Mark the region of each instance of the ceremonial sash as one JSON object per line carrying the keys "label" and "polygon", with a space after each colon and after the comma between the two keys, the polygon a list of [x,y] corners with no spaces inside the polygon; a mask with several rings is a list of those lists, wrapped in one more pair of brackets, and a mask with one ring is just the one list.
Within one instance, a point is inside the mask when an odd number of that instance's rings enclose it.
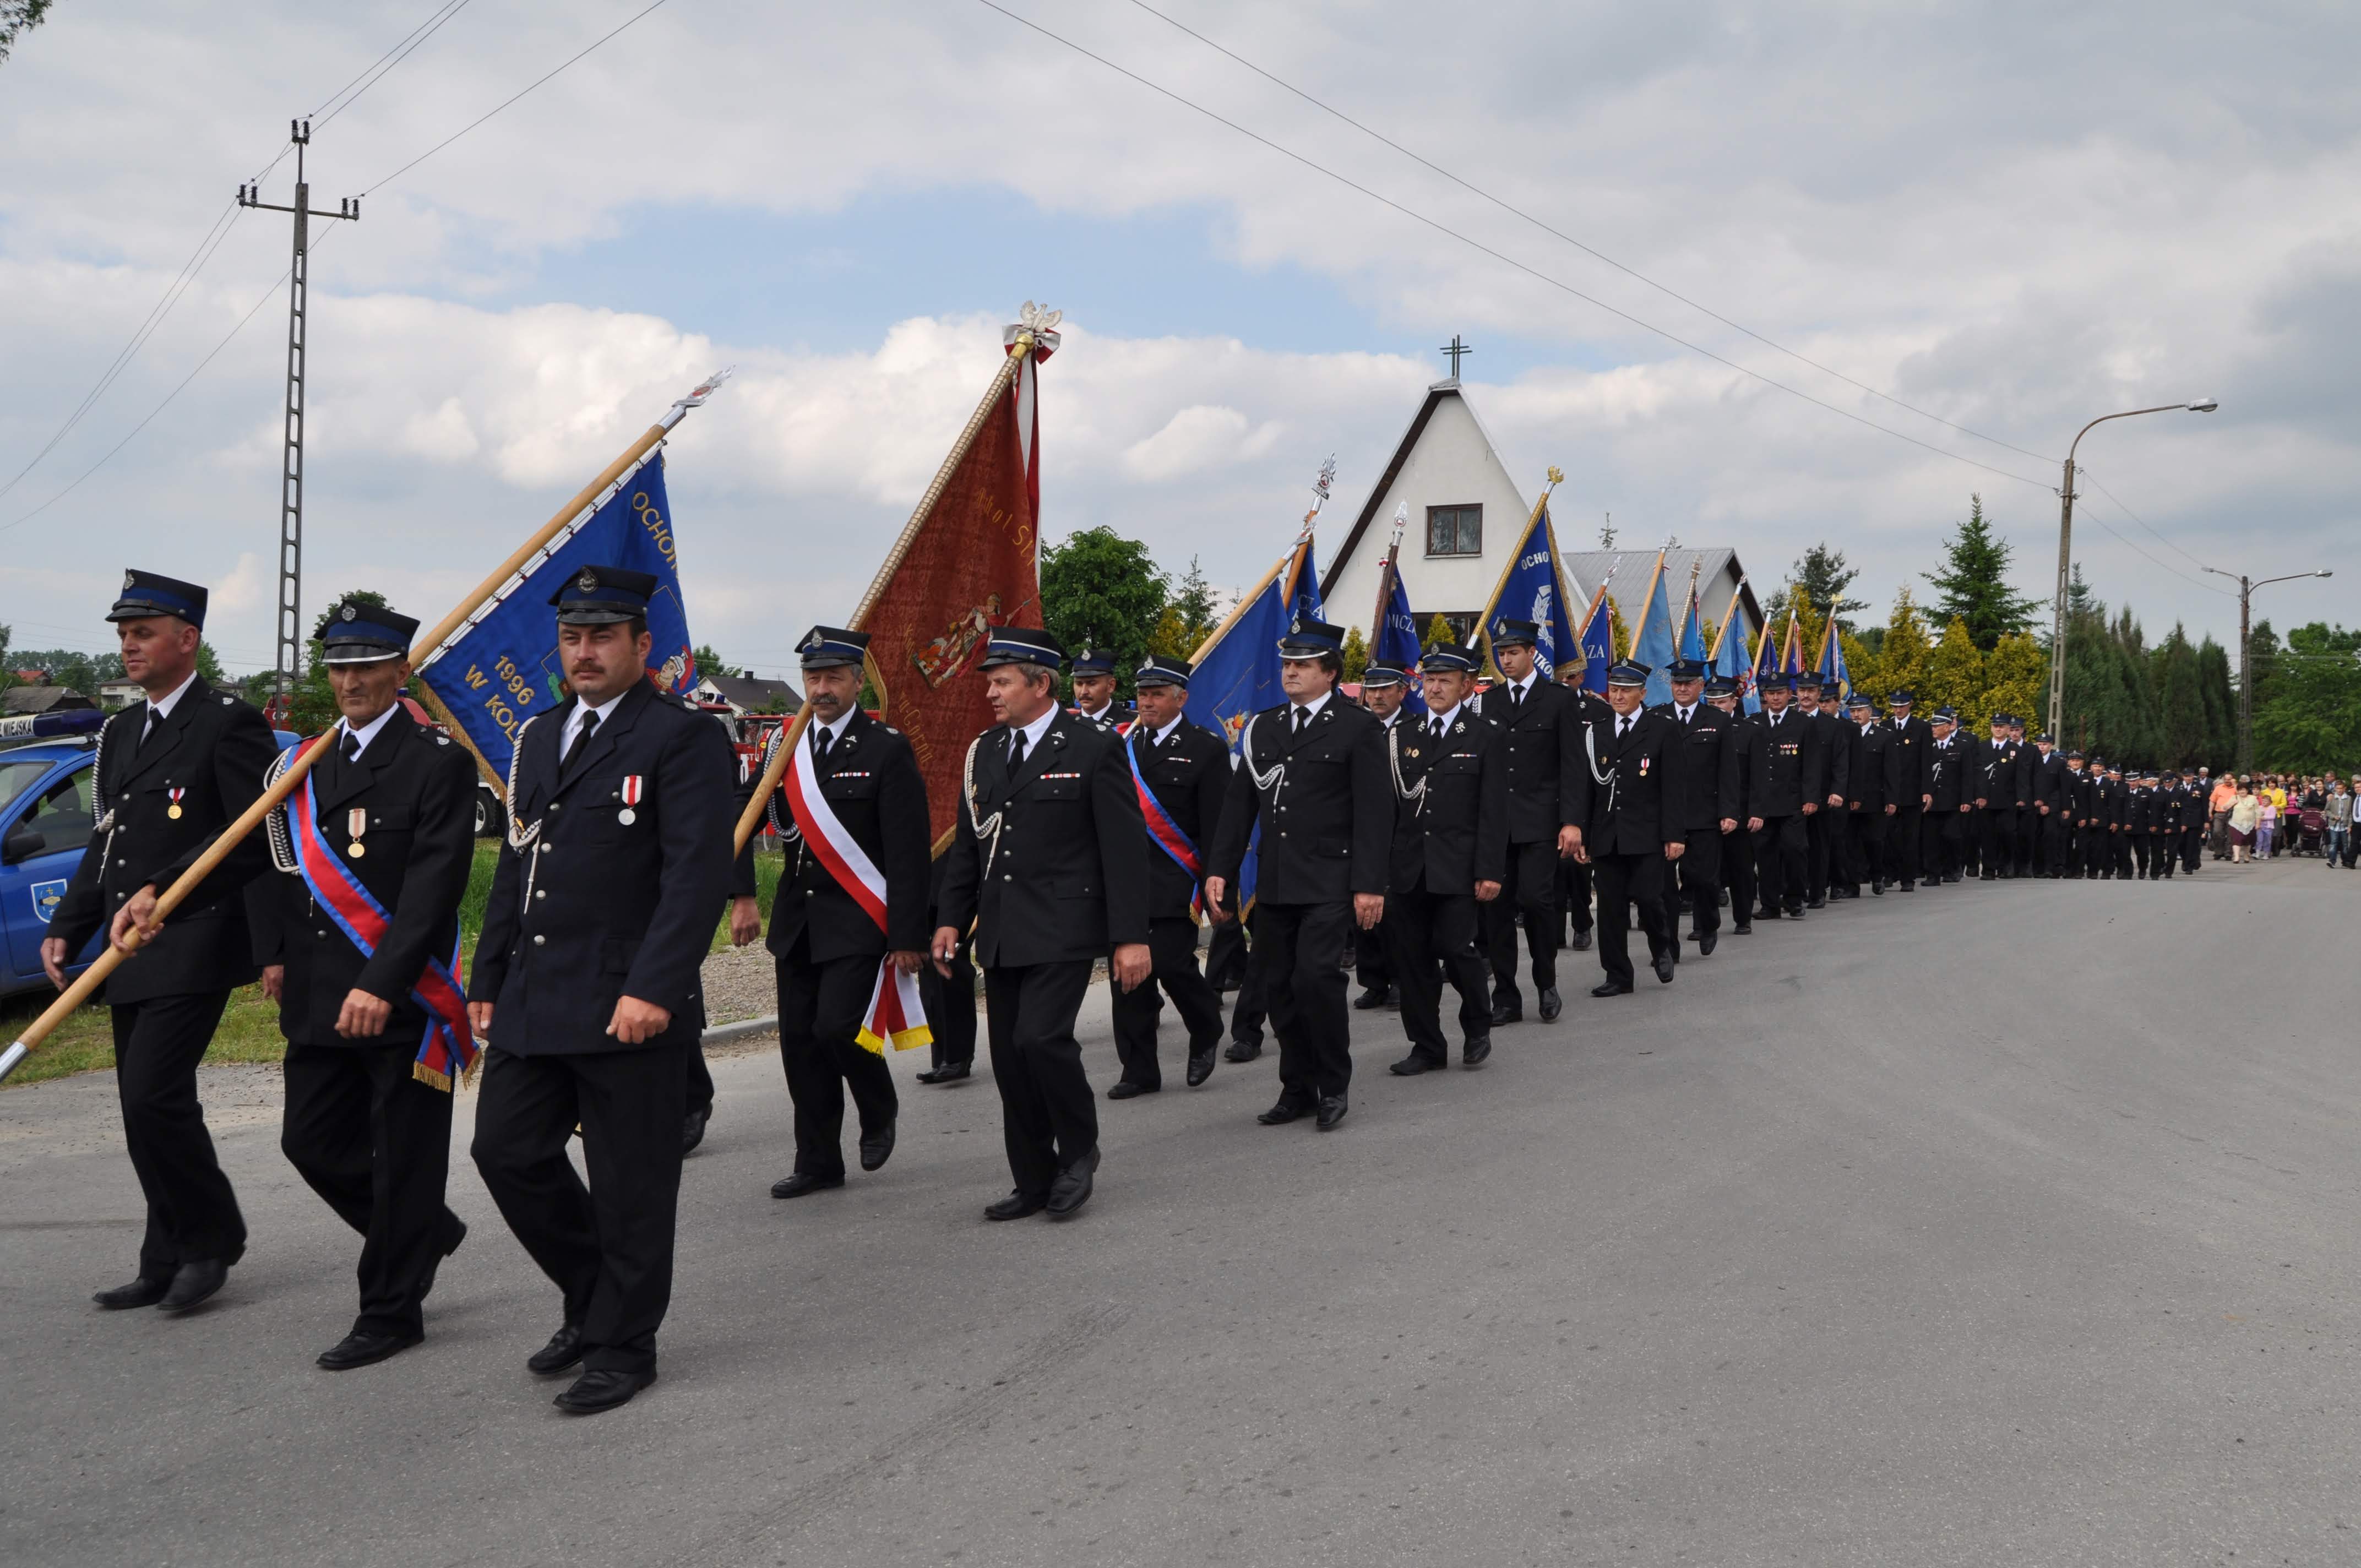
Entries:
{"label": "ceremonial sash", "polygon": [[[881,933],[887,931],[885,877],[826,802],[807,773],[807,749],[799,744],[781,784],[806,846],[848,896],[874,922]],[[933,1036],[924,1014],[917,976],[899,973],[889,956],[884,959],[857,1039],[862,1047],[882,1056],[888,1042],[898,1051],[929,1044]]]}
{"label": "ceremonial sash", "polygon": [[[313,775],[305,775],[299,801],[288,810],[297,869],[316,902],[368,959],[373,957],[390,927],[390,916],[325,841],[316,821]],[[468,1023],[464,989],[456,979],[461,952],[456,928],[452,953],[447,962],[430,959],[407,993],[427,1014],[428,1021],[412,1069],[413,1078],[449,1092],[456,1078],[472,1073],[479,1050]]]}
{"label": "ceremonial sash", "polygon": [[1192,915],[1202,912],[1202,878],[1197,848],[1152,792],[1139,767],[1137,750],[1126,740],[1125,749],[1149,838],[1191,879],[1192,886],[1191,907]]}

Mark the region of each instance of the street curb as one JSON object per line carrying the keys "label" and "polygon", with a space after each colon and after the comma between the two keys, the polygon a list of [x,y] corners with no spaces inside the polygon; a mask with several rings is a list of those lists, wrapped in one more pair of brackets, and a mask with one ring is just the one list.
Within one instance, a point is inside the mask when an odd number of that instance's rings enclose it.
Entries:
{"label": "street curb", "polygon": [[778,1026],[777,1015],[772,1014],[709,1028],[702,1032],[700,1046],[713,1046],[763,1034],[775,1032]]}

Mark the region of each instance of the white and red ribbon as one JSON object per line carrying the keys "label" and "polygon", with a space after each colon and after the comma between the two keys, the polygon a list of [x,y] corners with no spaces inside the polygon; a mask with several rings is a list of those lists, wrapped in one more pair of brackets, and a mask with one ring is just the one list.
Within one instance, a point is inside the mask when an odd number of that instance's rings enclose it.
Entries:
{"label": "white and red ribbon", "polygon": [[[799,746],[781,784],[806,845],[842,889],[884,932],[888,929],[885,877],[829,806],[807,773],[807,753]],[[889,957],[884,960],[857,1039],[864,1047],[882,1055],[889,1042],[898,1051],[930,1044],[933,1036],[925,1016],[917,976],[899,973]]]}

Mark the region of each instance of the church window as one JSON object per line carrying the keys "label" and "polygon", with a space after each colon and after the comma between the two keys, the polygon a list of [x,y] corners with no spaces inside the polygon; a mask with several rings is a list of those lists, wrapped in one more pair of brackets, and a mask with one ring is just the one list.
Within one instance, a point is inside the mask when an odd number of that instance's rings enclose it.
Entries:
{"label": "church window", "polygon": [[1451,506],[1432,506],[1427,509],[1427,556],[1478,555],[1482,554],[1482,508],[1480,504]]}

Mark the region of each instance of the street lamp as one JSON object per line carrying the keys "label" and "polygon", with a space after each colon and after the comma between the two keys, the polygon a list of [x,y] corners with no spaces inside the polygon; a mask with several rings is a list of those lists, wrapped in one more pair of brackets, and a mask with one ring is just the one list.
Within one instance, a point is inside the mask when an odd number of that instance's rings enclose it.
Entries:
{"label": "street lamp", "polygon": [[2136,415],[2179,411],[2209,413],[2217,410],[2218,401],[2210,398],[2183,404],[2162,405],[2103,416],[2086,424],[2074,439],[2063,466],[2059,554],[2053,609],[2053,641],[2047,729],[2054,736],[2063,734],[2062,711],[2065,672],[2066,614],[2070,570],[2070,531],[2074,488],[2074,454],[2081,438],[2099,423]]}
{"label": "street lamp", "polygon": [[2333,576],[2332,569],[2318,569],[2255,581],[2244,576],[2208,566],[2203,571],[2235,579],[2239,585],[2240,620],[2239,704],[2239,748],[2237,772],[2244,773],[2251,771],[2251,702],[2249,601],[2253,589],[2277,582],[2312,577],[2326,578]]}

